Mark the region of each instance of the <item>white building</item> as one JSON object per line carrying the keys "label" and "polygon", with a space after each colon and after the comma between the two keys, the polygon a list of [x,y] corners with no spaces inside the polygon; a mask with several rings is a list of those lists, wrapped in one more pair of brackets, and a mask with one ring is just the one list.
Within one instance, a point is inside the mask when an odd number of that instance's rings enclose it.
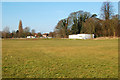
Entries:
{"label": "white building", "polygon": [[27,38],[37,38],[34,36],[27,36]]}
{"label": "white building", "polygon": [[69,39],[90,39],[94,38],[94,34],[76,34],[72,35],[69,35]]}

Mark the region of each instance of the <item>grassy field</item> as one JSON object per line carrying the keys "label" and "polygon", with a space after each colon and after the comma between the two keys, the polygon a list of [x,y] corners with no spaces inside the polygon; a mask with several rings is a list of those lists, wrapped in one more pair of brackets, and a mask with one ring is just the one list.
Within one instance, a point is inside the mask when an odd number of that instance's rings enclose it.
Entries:
{"label": "grassy field", "polygon": [[4,39],[6,40],[2,40],[2,64],[3,62],[2,69],[2,74],[3,78],[95,78],[93,77],[100,78],[117,78],[118,76],[118,39],[98,40],[73,40],[55,39],[49,40],[45,39],[41,40],[40,39],[36,40],[30,39],[31,40],[9,39]]}

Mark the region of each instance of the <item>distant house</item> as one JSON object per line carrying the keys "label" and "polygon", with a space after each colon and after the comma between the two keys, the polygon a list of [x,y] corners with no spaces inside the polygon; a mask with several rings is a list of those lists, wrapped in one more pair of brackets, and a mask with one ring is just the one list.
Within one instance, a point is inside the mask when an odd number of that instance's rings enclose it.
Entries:
{"label": "distant house", "polygon": [[42,36],[45,38],[49,37],[48,36],[48,33],[44,33]]}
{"label": "distant house", "polygon": [[27,36],[27,38],[37,38],[34,36]]}
{"label": "distant house", "polygon": [[94,34],[76,34],[72,35],[69,35],[69,39],[90,39],[94,38]]}
{"label": "distant house", "polygon": [[35,38],[37,35],[37,33],[34,33]]}

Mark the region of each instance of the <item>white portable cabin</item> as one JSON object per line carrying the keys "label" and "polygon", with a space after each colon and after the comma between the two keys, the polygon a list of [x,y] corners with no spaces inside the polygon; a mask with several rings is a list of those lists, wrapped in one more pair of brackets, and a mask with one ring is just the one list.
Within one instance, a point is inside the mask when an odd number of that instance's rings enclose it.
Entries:
{"label": "white portable cabin", "polygon": [[27,38],[37,38],[34,36],[27,36]]}
{"label": "white portable cabin", "polygon": [[69,39],[90,39],[94,38],[94,34],[77,34],[73,35],[69,35]]}

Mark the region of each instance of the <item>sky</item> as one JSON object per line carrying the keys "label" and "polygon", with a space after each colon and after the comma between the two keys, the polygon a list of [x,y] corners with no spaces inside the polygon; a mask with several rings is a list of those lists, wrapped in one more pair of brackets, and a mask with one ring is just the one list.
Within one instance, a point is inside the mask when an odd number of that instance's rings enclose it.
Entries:
{"label": "sky", "polygon": [[[2,29],[7,26],[10,29],[11,33],[14,29],[16,31],[18,29],[19,21],[22,20],[23,28],[28,27],[30,27],[31,31],[33,29],[35,29],[36,32],[46,33],[47,32],[53,31],[59,20],[63,19],[68,17],[70,13],[75,12],[81,10],[89,12],[92,14],[97,14],[99,18],[100,14],[100,10],[102,5],[102,2],[2,2]],[[119,3],[115,2],[111,4],[114,6],[113,9],[116,15],[118,12],[118,4]]]}

